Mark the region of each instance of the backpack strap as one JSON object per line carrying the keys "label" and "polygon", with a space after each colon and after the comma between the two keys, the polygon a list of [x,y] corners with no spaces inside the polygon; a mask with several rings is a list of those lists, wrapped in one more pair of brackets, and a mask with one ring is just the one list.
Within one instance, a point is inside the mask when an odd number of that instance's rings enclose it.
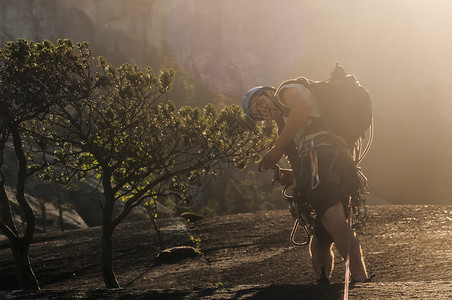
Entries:
{"label": "backpack strap", "polygon": [[[293,170],[295,171],[297,170],[299,166],[300,160],[296,146],[294,141],[292,139],[284,154],[286,155]],[[281,134],[282,131],[285,126],[285,122],[283,118],[280,118],[275,120],[278,127],[278,134]]]}
{"label": "backpack strap", "polygon": [[[316,98],[313,92],[314,99],[318,105],[321,118],[315,117],[309,117],[310,123],[304,125],[302,139],[306,137],[306,136],[310,136],[323,131],[331,131],[327,125],[323,116],[322,110],[319,102]],[[280,84],[275,93],[276,97],[287,85],[292,84],[299,84],[304,86],[312,92],[312,87],[319,84],[324,82],[315,81],[308,79],[304,77],[299,77],[287,80]]]}

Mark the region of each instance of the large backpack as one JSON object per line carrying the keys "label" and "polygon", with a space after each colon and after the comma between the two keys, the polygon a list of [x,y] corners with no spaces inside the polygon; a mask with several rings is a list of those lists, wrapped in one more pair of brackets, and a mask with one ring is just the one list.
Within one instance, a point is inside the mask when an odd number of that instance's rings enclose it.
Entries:
{"label": "large backpack", "polygon": [[312,133],[323,130],[328,130],[341,137],[352,147],[358,139],[363,136],[372,123],[372,107],[370,95],[365,88],[361,86],[354,75],[347,75],[342,66],[337,65],[331,75],[330,79],[325,81],[314,81],[301,77],[283,82],[279,87],[278,92],[285,84],[296,83],[302,84],[308,88],[318,103],[322,119],[312,122],[306,129],[305,133]]}

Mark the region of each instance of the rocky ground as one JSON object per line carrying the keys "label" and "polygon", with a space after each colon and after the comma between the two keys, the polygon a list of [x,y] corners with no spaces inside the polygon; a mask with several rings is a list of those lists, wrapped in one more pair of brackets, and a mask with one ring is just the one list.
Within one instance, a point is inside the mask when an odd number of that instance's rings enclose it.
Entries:
{"label": "rocky ground", "polygon": [[[93,228],[56,233],[37,234],[30,250],[31,261],[42,288],[41,292],[13,290],[17,288],[12,257],[6,243],[0,244],[0,291],[0,298],[7,299],[127,299],[131,298],[174,299],[343,299],[344,264],[336,252],[336,267],[333,274],[332,285],[326,287],[316,285],[314,274],[310,267],[308,249],[292,245],[288,239],[294,222],[287,210],[281,210],[217,217],[186,223],[181,219],[162,219],[160,223],[164,248],[186,245],[198,248],[203,255],[171,263],[155,264],[155,258],[160,250],[157,236],[150,223],[143,221],[123,224],[117,229],[114,239],[115,256],[114,265],[122,289],[105,290],[101,279],[99,261],[100,228]],[[452,206],[369,206],[370,219],[364,231],[360,236],[369,273],[377,275],[372,282],[356,285],[350,289],[350,299],[451,299],[452,293]]]}

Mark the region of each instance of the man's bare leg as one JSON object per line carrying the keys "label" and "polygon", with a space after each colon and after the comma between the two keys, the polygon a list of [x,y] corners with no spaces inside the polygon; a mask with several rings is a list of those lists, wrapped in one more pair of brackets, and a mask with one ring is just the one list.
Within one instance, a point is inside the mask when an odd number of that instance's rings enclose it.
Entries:
{"label": "man's bare leg", "polygon": [[324,242],[320,241],[315,237],[313,237],[310,244],[310,252],[311,260],[313,268],[316,273],[318,279],[320,276],[322,267],[325,267],[325,273],[329,279],[330,278],[334,265],[334,258],[332,250],[332,243]]}
{"label": "man's bare leg", "polygon": [[340,254],[345,260],[349,252],[350,254],[350,269],[353,279],[357,282],[363,282],[368,278],[366,268],[364,263],[360,244],[355,234],[348,224],[346,220],[343,207],[341,202],[338,202],[337,204],[329,208],[324,214],[321,220],[325,228],[333,238]]}

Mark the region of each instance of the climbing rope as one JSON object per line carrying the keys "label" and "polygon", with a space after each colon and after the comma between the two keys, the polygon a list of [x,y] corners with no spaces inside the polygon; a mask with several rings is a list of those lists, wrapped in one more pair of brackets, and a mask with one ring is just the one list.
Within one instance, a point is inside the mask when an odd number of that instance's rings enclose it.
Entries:
{"label": "climbing rope", "polygon": [[[344,290],[343,300],[348,300],[349,291],[350,273],[350,247],[351,239],[350,235],[348,235],[347,240],[347,255],[345,263],[345,269]],[[348,224],[351,229],[352,223],[352,208],[351,197],[349,197],[349,201],[348,205],[349,211]]]}

